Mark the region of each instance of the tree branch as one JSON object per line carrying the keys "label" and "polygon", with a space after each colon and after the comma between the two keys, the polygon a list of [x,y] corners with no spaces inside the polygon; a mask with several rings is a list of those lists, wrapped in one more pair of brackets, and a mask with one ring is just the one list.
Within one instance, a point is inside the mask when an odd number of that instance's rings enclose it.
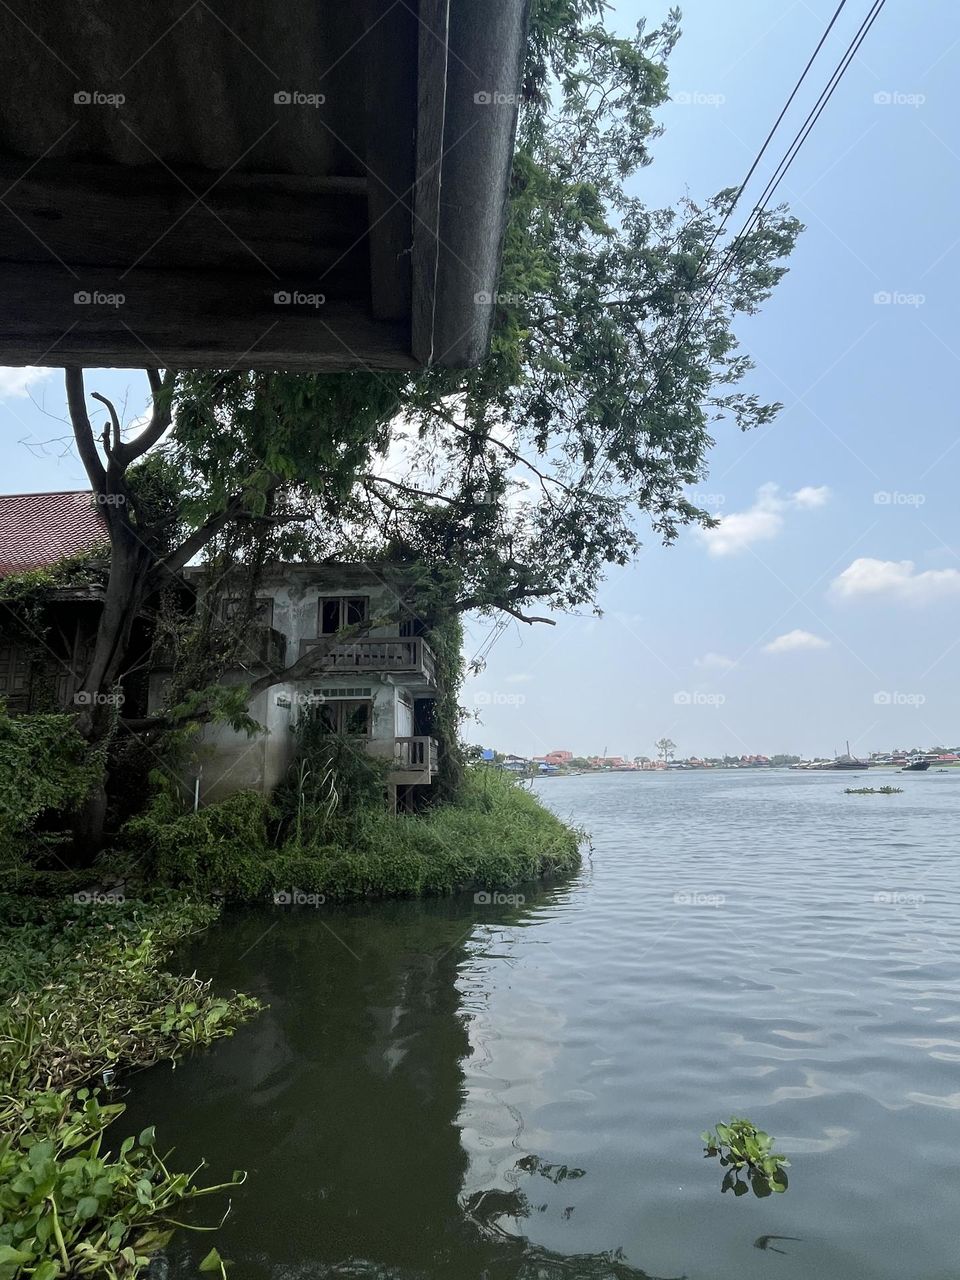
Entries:
{"label": "tree branch", "polygon": [[110,400],[99,392],[92,392],[90,397],[102,403],[108,410],[113,431],[111,447],[109,432],[105,429],[103,437],[103,443],[105,452],[109,459],[115,455],[121,444],[121,427],[119,418],[116,408]]}
{"label": "tree branch", "polygon": [[244,502],[242,495],[236,495],[221,512],[212,517],[186,538],[184,542],[156,564],[152,572],[157,575],[176,574],[188,564],[190,560],[202,550],[207,543],[229,523],[243,514]]}
{"label": "tree branch", "polygon": [[152,410],[150,422],[135,438],[126,443],[122,443],[114,450],[119,462],[125,468],[145,454],[162,436],[170,426],[172,418],[172,393],[176,375],[175,371],[167,370],[162,378],[156,369],[147,369],[146,373],[150,383],[152,395]]}
{"label": "tree branch", "polygon": [[539,616],[528,616],[523,614],[516,609],[501,603],[498,607],[503,611],[520,621],[532,625],[538,623],[549,625],[556,625],[555,619]]}
{"label": "tree branch", "polygon": [[70,416],[78,451],[92,488],[98,493],[104,493],[106,489],[106,471],[97,451],[91,423],[86,408],[83,375],[83,369],[69,368],[65,370],[65,382]]}

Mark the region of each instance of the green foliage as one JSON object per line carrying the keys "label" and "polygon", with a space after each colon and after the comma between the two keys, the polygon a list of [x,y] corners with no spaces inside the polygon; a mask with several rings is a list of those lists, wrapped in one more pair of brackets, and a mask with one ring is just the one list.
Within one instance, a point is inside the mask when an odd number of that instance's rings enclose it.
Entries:
{"label": "green foliage", "polygon": [[737,388],[753,366],[738,346],[733,326],[739,313],[753,314],[781,277],[801,226],[780,207],[740,241],[721,282],[717,273],[729,245],[719,231],[735,196],[731,188],[701,203],[684,199],[678,209],[650,209],[632,191],[637,171],[651,160],[649,145],[659,132],[652,113],[668,98],[665,61],[679,33],[676,11],[659,28],[624,39],[604,27],[605,5],[593,0],[541,0],[533,9],[491,357],[476,371],[424,371],[403,394],[405,420],[416,425],[431,489],[446,501],[397,502],[375,489],[397,553],[429,565],[475,608],[515,607],[539,598],[560,609],[591,601],[606,565],[627,563],[640,544],[639,516],[669,543],[687,523],[711,524],[711,516],[689,502],[684,489],[705,479],[712,424],[723,419],[743,429],[770,421],[779,408]]}
{"label": "green foliage", "polygon": [[706,1131],[701,1135],[707,1157],[719,1156],[721,1165],[728,1168],[722,1181],[721,1191],[733,1190],[735,1197],[748,1192],[748,1183],[740,1180],[741,1171],[750,1178],[749,1186],[757,1197],[766,1197],[772,1192],[781,1193],[787,1190],[788,1182],[785,1170],[790,1165],[786,1158],[773,1150],[773,1139],[746,1119],[733,1118],[726,1124],[720,1123],[715,1126],[715,1132]]}
{"label": "green foliage", "polygon": [[81,1088],[71,1106],[65,1094],[48,1091],[31,1099],[29,1119],[55,1120],[52,1136],[38,1139],[32,1131],[0,1141],[0,1277],[6,1280],[21,1276],[52,1280],[63,1274],[134,1278],[148,1268],[153,1255],[167,1244],[180,1220],[170,1216],[197,1198],[240,1185],[246,1176],[237,1170],[229,1181],[216,1186],[197,1187],[193,1181],[197,1173],[171,1173],[155,1148],[152,1128],[124,1139],[115,1157],[102,1153],[103,1129],[124,1111],[122,1104],[101,1106],[95,1094]]}
{"label": "green foliage", "polygon": [[45,812],[67,815],[78,806],[103,774],[102,753],[91,752],[77,731],[72,718],[66,715],[28,715],[11,717],[0,701],[0,856],[9,857],[24,850],[24,837]]}
{"label": "green foliage", "polygon": [[185,533],[181,512],[184,478],[183,471],[174,461],[168,449],[159,449],[146,455],[128,469],[125,478],[132,500],[131,518],[140,536],[148,540],[154,553],[160,555],[170,551]]}
{"label": "green foliage", "polygon": [[171,1235],[172,1213],[198,1197],[240,1183],[242,1173],[218,1187],[196,1187],[196,1173],[172,1173],[157,1150],[152,1127],[117,1142],[112,1155],[103,1151],[104,1130],[124,1113],[124,1104],[104,1100],[103,1090],[88,1087],[95,1078],[109,1079],[124,1066],[141,1066],[226,1035],[260,1006],[246,997],[211,996],[208,983],[167,973],[161,966],[174,942],[215,918],[215,908],[160,899],[153,903],[126,902],[117,891],[80,893],[79,901],[0,897],[0,1057],[0,1248],[0,1280],[29,1275],[54,1280],[59,1274],[137,1277]]}
{"label": "green foliage", "polygon": [[[196,887],[207,893],[229,888],[232,897],[255,897],[260,883],[254,871],[271,846],[267,828],[274,816],[268,802],[257,792],[239,792],[222,803],[205,807],[196,812],[182,813],[176,796],[161,792],[144,812],[126,824],[120,835],[121,850],[130,849],[132,866],[140,868],[149,884]],[[113,863],[121,873],[126,866],[122,857]]]}
{"label": "green foliage", "polygon": [[281,826],[281,839],[291,835],[291,825],[299,820],[303,837],[297,842],[304,845],[322,842],[336,816],[352,815],[365,810],[384,809],[386,802],[386,777],[388,762],[371,755],[349,737],[326,732],[318,716],[309,713],[301,716],[297,724],[297,758],[274,794],[273,801]]}
{"label": "green foliage", "polygon": [[427,640],[436,658],[437,681],[439,692],[432,705],[432,721],[429,733],[438,741],[438,772],[428,792],[428,802],[455,802],[463,787],[465,762],[460,730],[464,713],[459,703],[459,696],[464,676],[464,665],[462,653],[463,629],[459,616],[448,616],[434,626],[427,635]]}
{"label": "green foliage", "polygon": [[855,788],[845,788],[844,794],[851,795],[869,795],[880,794],[885,795],[902,794],[904,789],[888,785],[878,788],[867,787]]}
{"label": "green foliage", "polygon": [[[299,845],[295,839],[295,792],[290,791],[285,823],[279,823],[264,799],[253,793],[242,793],[218,805],[172,819],[146,815],[129,823],[124,833],[135,855],[132,860],[149,881],[181,886],[202,894],[221,893],[232,899],[251,901],[269,899],[275,891],[295,889],[336,899],[437,895],[470,888],[505,889],[543,876],[568,873],[578,868],[581,834],[564,825],[519,784],[493,770],[468,768],[457,803],[436,805],[422,814],[391,816],[380,805],[336,814],[324,824],[322,843],[308,830],[309,842]],[[269,837],[279,829],[284,834],[281,844]]]}

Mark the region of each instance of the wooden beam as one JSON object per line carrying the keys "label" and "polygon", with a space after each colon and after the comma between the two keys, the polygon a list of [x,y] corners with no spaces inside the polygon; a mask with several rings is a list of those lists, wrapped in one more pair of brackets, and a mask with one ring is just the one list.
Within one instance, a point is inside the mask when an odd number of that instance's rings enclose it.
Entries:
{"label": "wooden beam", "polygon": [[506,216],[527,18],[526,0],[455,0],[421,0],[419,132],[417,158],[417,195],[414,250],[413,350],[422,361],[450,367],[469,367],[483,361],[489,349]]}
{"label": "wooden beam", "polygon": [[[334,300],[313,306],[310,281],[212,272],[140,269],[127,277],[116,268],[78,268],[76,278],[57,265],[0,263],[0,362],[9,365],[285,369],[294,370],[403,369],[417,366],[410,352],[408,325],[372,319],[367,306],[354,301]],[[277,294],[290,294],[290,301],[275,300]]]}

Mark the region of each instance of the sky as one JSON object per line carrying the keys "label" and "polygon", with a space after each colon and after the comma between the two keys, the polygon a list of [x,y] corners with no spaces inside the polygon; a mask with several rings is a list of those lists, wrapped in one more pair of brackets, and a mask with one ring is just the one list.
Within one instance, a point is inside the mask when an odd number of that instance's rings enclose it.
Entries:
{"label": "sky", "polygon": [[[650,537],[634,565],[611,572],[597,600],[602,615],[558,616],[554,627],[510,623],[491,648],[484,670],[464,685],[468,740],[524,755],[568,748],[578,754],[654,755],[654,741],[668,735],[682,756],[787,752],[806,755],[868,750],[959,743],[960,533],[957,516],[960,247],[960,159],[954,69],[960,54],[960,6],[907,4],[887,3],[778,193],[806,225],[783,282],[759,315],[738,321],[737,334],[757,365],[745,388],[785,406],[775,423],[745,435],[721,424],[697,502],[722,518],[715,532],[686,531],[670,549]],[[672,101],[659,112],[665,131],[634,188],[652,206],[739,185],[835,8],[837,0],[689,0],[683,7],[683,35],[669,62]],[[82,468],[70,448],[60,372],[0,369],[0,472],[6,493],[86,487]],[[867,10],[868,0],[850,0],[741,206],[744,216]],[[146,406],[146,379],[135,371],[88,374],[88,386],[125,402],[127,419]],[[626,34],[642,14],[655,24],[668,8],[619,0],[610,17]],[[471,658],[488,639],[491,623],[469,620],[466,653]]]}

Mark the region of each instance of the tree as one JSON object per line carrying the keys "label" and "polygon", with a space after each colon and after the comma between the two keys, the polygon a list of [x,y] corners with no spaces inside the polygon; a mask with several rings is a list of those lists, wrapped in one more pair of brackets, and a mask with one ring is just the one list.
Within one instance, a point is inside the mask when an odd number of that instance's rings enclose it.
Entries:
{"label": "tree", "polygon": [[[677,209],[649,209],[629,190],[659,132],[652,113],[667,98],[666,59],[680,31],[676,11],[658,28],[622,40],[603,27],[603,0],[540,0],[533,12],[491,357],[480,369],[310,376],[229,371],[210,374],[148,371],[154,407],[147,426],[127,435],[114,406],[96,393],[108,419],[99,440],[90,421],[82,371],[67,371],[68,402],[77,448],[110,529],[110,568],[96,645],[82,683],[88,702],[77,723],[91,745],[110,737],[116,723],[101,695],[123,677],[132,621],[198,555],[210,555],[251,571],[270,552],[400,560],[416,574],[423,611],[432,622],[466,610],[503,613],[525,623],[551,620],[529,612],[535,603],[566,610],[592,602],[606,565],[627,563],[640,544],[644,522],[667,543],[687,524],[713,521],[686,497],[686,487],[704,480],[712,424],[723,420],[743,429],[769,421],[778,409],[737,388],[752,366],[738,347],[732,326],[738,313],[754,313],[781,277],[800,227],[782,208],[770,212],[731,250],[720,232],[735,194],[729,189],[700,205],[685,199]],[[137,490],[136,470],[156,457],[179,478],[176,508],[153,519]],[[253,690],[320,670],[328,650],[320,646],[285,672],[266,671]],[[93,840],[102,824],[102,795],[86,815]],[[211,713],[211,698],[195,697],[184,706],[199,718]]]}
{"label": "tree", "polygon": [[676,744],[669,738],[663,737],[654,744],[661,762],[665,764],[674,757],[676,749]]}

